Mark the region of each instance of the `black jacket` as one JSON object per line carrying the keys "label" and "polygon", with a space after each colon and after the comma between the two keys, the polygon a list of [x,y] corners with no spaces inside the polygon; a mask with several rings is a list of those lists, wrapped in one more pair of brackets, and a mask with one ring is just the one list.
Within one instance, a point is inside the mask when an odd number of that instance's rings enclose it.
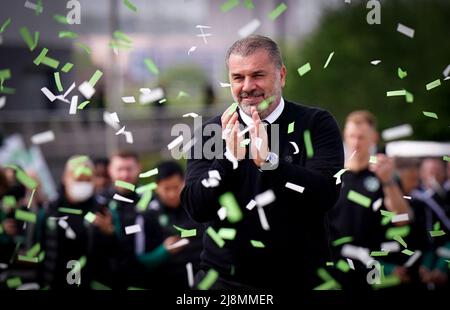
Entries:
{"label": "black jacket", "polygon": [[[285,101],[285,106],[281,115],[273,124],[279,124],[279,166],[274,170],[260,171],[250,158],[240,161],[237,169],[233,170],[231,162],[226,159],[188,159],[186,183],[181,196],[183,205],[194,219],[200,222],[207,222],[216,232],[222,227],[235,228],[237,232],[234,241],[226,240],[223,248],[219,248],[211,238],[205,234],[202,256],[202,265],[205,270],[212,268],[218,271],[221,277],[255,287],[269,287],[276,288],[287,286],[286,278],[298,279],[298,284],[310,289],[321,282],[316,275],[317,268],[324,265],[329,256],[327,229],[325,214],[336,202],[340,188],[332,176],[342,168],[344,159],[342,142],[339,129],[333,117],[327,112],[321,109],[308,107]],[[225,192],[233,192],[243,214],[243,219],[233,225],[227,220],[221,221],[216,213],[220,207],[218,199]],[[257,207],[249,211],[244,207],[257,195],[270,189],[274,191],[277,200],[263,208],[271,230],[263,230],[258,215]],[[202,185],[202,179],[208,178],[208,170],[218,170],[221,177],[220,186],[207,188]],[[307,158],[304,136],[305,129],[310,131],[314,153],[312,158]],[[305,187],[302,193],[285,188],[286,181]],[[264,248],[253,247],[250,240],[263,241]],[[220,115],[205,123],[221,124]],[[293,132],[288,133],[288,125],[295,121]],[[295,142],[299,149],[298,153],[294,155],[294,148],[291,142]],[[208,140],[209,136],[203,136],[203,144]]]}

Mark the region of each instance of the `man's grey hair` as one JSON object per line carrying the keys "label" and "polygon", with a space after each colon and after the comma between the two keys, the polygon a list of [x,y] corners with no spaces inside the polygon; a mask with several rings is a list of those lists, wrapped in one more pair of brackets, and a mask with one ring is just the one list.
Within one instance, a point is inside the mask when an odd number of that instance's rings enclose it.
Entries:
{"label": "man's grey hair", "polygon": [[268,53],[270,58],[277,68],[277,69],[281,69],[283,63],[282,59],[281,52],[277,44],[271,39],[267,37],[259,35],[252,35],[245,38],[241,39],[237,41],[231,46],[227,52],[226,57],[226,64],[228,68],[229,62],[229,58],[231,54],[234,54],[244,56],[248,56],[260,49],[265,49]]}

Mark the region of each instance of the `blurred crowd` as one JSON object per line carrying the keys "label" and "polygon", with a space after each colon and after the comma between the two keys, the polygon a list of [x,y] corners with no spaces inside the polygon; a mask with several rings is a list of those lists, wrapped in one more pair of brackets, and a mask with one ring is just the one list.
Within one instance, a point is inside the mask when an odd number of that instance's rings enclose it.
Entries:
{"label": "blurred crowd", "polygon": [[[123,150],[112,154],[110,158],[92,160],[86,155],[77,155],[68,159],[60,183],[58,200],[48,201],[42,191],[36,176],[32,171],[26,171],[25,176],[37,182],[36,188],[24,181],[24,172],[21,167],[6,164],[0,170],[0,289],[188,289],[193,287],[193,277],[199,269],[205,226],[192,220],[180,203],[180,194],[184,185],[184,171],[178,163],[173,161],[162,161],[152,173],[143,173],[138,154]],[[330,261],[324,268],[336,282],[334,288],[365,289],[388,283],[397,288],[440,289],[449,287],[450,237],[450,197],[449,164],[440,157],[389,157],[376,151],[378,140],[375,117],[368,111],[356,111],[349,115],[343,130],[343,136],[346,153],[345,171],[335,178],[341,185],[341,194],[336,206],[328,213],[330,249]],[[382,267],[378,275],[370,273],[377,264]]]}

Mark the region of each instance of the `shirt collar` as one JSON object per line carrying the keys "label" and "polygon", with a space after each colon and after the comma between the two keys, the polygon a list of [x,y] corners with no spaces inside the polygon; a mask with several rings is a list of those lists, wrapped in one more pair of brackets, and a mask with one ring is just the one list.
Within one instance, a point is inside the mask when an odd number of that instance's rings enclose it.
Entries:
{"label": "shirt collar", "polygon": [[[282,113],[285,105],[283,97],[281,97],[278,105],[274,111],[263,120],[265,120],[271,124],[277,120]],[[239,108],[239,113],[244,123],[248,126],[253,125],[253,118],[248,115],[240,109]]]}

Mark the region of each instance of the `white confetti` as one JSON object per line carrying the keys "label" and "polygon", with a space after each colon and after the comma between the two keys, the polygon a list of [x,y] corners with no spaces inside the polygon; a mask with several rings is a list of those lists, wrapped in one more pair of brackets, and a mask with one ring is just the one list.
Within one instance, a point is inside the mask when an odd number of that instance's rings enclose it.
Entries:
{"label": "white confetti", "polygon": [[261,139],[263,138],[257,137],[255,139],[255,145],[258,151],[259,149],[260,151],[262,144],[263,140]]}
{"label": "white confetti", "polygon": [[218,170],[210,170],[209,172],[208,170],[208,174],[209,178],[213,178],[219,180],[221,180],[220,174]]}
{"label": "white confetti", "polygon": [[236,159],[232,153],[227,150],[224,154],[224,155],[228,161],[229,160],[233,165],[233,170],[237,169],[238,167],[238,160]]}
{"label": "white confetti", "polygon": [[130,144],[134,143],[133,142],[133,136],[131,132],[129,131],[125,131],[127,132],[124,132],[126,142]]}
{"label": "white confetti", "polygon": [[192,113],[187,113],[182,116],[183,117],[190,117],[194,118],[198,117],[198,114],[196,113],[190,112]]}
{"label": "white confetti", "polygon": [[293,183],[287,182],[285,185],[285,187],[298,192],[300,193],[304,193],[303,192],[305,188],[301,186],[297,185]]}
{"label": "white confetti", "polygon": [[120,123],[118,116],[116,112],[110,113],[105,111],[103,114],[103,119],[105,123],[117,130],[120,128],[119,122]]}
{"label": "white confetti", "polygon": [[348,264],[350,268],[350,269],[355,270],[354,264],[352,260],[349,258],[346,259]]}
{"label": "white confetti", "polygon": [[268,190],[255,196],[255,200],[257,204],[259,207],[263,207],[273,202],[276,198],[274,192],[270,189]]}
{"label": "white confetti", "polygon": [[340,184],[341,182],[341,177],[344,172],[345,174],[345,171],[349,170],[344,168],[340,170],[332,177],[335,177],[336,179],[336,185]]}
{"label": "white confetti", "polygon": [[342,247],[341,252],[341,256],[356,259],[360,261],[361,261],[366,267],[369,262],[373,260],[370,256],[369,254],[369,250],[366,248],[355,246],[350,244],[346,244]]}
{"label": "white confetti", "polygon": [[413,255],[409,257],[409,259],[405,262],[404,267],[408,268],[412,266],[417,260],[421,255],[423,253],[419,250],[416,250]]}
{"label": "white confetti", "polygon": [[139,91],[144,94],[149,94],[151,91],[151,89],[149,88],[140,88]]}
{"label": "white confetti", "polygon": [[135,103],[136,101],[134,96],[125,96],[127,97],[123,97],[121,98],[124,103]]}
{"label": "white confetti", "polygon": [[238,132],[237,136],[240,137],[245,135],[250,129],[254,127],[254,125],[249,125],[249,126],[242,130],[243,131]]}
{"label": "white confetti", "polygon": [[398,252],[401,250],[400,245],[397,241],[390,241],[388,242],[383,242],[381,245],[381,250],[387,252]]}
{"label": "white confetti", "polygon": [[231,84],[227,83],[224,83],[220,82],[220,86],[224,88],[225,87],[231,87]]}
{"label": "white confetti", "polygon": [[404,124],[402,125],[386,129],[382,131],[382,136],[383,140],[388,141],[401,138],[407,137],[412,135],[413,133],[413,129],[411,125],[409,124]]}
{"label": "white confetti", "polygon": [[382,62],[381,61],[381,60],[374,60],[370,62],[372,65],[377,65]]}
{"label": "white confetti", "polygon": [[78,89],[83,96],[87,99],[89,99],[94,95],[95,91],[95,89],[86,81],[85,80],[78,88]]}
{"label": "white confetti", "polygon": [[403,196],[404,199],[410,200],[413,198],[410,196]]}
{"label": "white confetti", "polygon": [[76,235],[74,231],[73,231],[71,227],[67,227],[66,231],[65,229],[65,234],[66,238],[74,240],[75,238],[76,240]]}
{"label": "white confetti", "polygon": [[191,262],[188,262],[186,265],[187,274],[188,280],[188,284],[191,289],[194,285],[194,279],[193,270],[193,266]]}
{"label": "white confetti", "polygon": [[34,11],[38,10],[38,13],[42,13],[43,11],[43,7],[42,5],[38,6],[38,5],[27,0],[24,5],[25,8],[28,8]]}
{"label": "white confetti", "polygon": [[411,38],[415,37],[414,36],[414,29],[408,27],[400,23],[399,23],[397,27],[397,31]]}
{"label": "white confetti", "polygon": [[126,226],[125,229],[125,234],[127,235],[134,234],[138,232],[141,232],[141,226],[139,224],[135,224],[135,225]]}
{"label": "white confetti", "polygon": [[398,214],[392,217],[391,222],[394,223],[400,222],[409,221],[409,215],[406,213],[402,214]]}
{"label": "white confetti", "polygon": [[250,35],[254,32],[260,27],[261,23],[259,20],[260,19],[254,19],[248,23],[238,30],[238,35],[242,38],[246,37]]}
{"label": "white confetti", "polygon": [[134,200],[130,199],[116,193],[115,193],[113,197],[114,200],[116,200],[129,203],[134,203]]}
{"label": "white confetti", "polygon": [[443,72],[444,77],[448,77],[448,76],[450,73],[450,64],[448,65],[447,66]]}
{"label": "white confetti", "polygon": [[51,130],[43,132],[33,135],[31,138],[31,142],[34,144],[41,144],[53,141],[55,140],[55,135],[53,131]]}
{"label": "white confetti", "polygon": [[250,201],[246,206],[246,209],[251,210],[257,205],[256,201],[253,199],[251,200]]}
{"label": "white confetti", "polygon": [[167,250],[176,249],[174,248],[182,247],[190,243],[189,239],[183,238],[176,242],[168,246],[167,245]]}

